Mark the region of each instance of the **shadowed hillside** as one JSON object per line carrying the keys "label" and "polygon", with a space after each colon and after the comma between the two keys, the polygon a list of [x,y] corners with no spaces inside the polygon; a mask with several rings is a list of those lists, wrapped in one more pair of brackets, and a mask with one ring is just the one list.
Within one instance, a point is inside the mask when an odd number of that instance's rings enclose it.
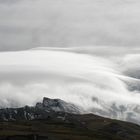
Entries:
{"label": "shadowed hillside", "polygon": [[140,138],[140,126],[133,124],[130,123],[113,120],[108,119],[97,116],[91,114],[83,115],[77,115],[65,113],[59,113],[61,112],[54,114],[54,117],[49,117],[45,119],[41,120],[23,121],[18,121],[0,122],[0,140],[33,140],[85,140],[139,140]]}

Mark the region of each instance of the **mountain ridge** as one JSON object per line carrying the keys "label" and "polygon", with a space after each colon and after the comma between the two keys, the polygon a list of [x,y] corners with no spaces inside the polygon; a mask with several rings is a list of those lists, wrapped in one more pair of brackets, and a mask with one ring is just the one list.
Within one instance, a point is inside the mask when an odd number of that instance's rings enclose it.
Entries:
{"label": "mountain ridge", "polygon": [[[72,104],[59,99],[51,99],[44,97],[42,102],[38,103],[33,107],[26,106],[21,108],[12,108],[0,109],[0,140],[56,140],[140,140],[140,126],[129,122],[125,122],[117,120],[106,118],[92,114],[79,114],[79,108]],[[72,110],[75,113],[71,113]]]}

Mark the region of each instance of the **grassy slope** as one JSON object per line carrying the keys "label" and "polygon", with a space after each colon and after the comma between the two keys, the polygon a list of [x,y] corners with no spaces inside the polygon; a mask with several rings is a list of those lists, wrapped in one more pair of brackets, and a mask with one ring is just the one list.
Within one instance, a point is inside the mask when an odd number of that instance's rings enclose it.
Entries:
{"label": "grassy slope", "polygon": [[140,126],[133,124],[125,122],[114,120],[104,118],[89,114],[87,115],[71,115],[69,114],[64,121],[60,119],[52,118],[54,119],[51,118],[47,120],[43,120],[25,121],[5,122],[0,122],[0,136],[24,135],[37,134],[41,136],[47,136],[51,140],[130,140],[140,140]]}

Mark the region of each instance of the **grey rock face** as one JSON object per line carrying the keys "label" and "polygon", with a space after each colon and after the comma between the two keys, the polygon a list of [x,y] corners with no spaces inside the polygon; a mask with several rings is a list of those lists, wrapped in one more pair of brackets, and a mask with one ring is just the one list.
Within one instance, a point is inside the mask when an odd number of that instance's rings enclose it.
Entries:
{"label": "grey rock face", "polygon": [[43,100],[43,102],[42,103],[38,103],[36,104],[36,108],[45,109],[43,110],[51,111],[60,112],[64,112],[76,114],[80,114],[82,112],[82,108],[75,106],[74,104],[68,103],[62,100],[58,99],[52,99],[44,97]]}
{"label": "grey rock face", "polygon": [[55,115],[59,112],[62,112],[62,114],[69,113],[76,114],[80,114],[82,109],[70,103],[68,103],[62,100],[58,99],[51,99],[44,97],[42,103],[37,103],[35,107],[31,107],[27,106],[20,108],[12,108],[0,109],[0,120],[8,121],[11,120],[28,120],[41,119],[48,118]]}

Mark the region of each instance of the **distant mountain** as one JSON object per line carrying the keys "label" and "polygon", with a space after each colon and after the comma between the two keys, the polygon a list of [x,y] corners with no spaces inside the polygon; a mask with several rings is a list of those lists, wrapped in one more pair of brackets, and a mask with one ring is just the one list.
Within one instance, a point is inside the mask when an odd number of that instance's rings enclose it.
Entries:
{"label": "distant mountain", "polygon": [[132,123],[115,120],[104,118],[96,115],[90,114],[83,114],[85,115],[80,114],[80,109],[74,105],[63,101],[59,99],[54,99],[44,98],[42,103],[37,103],[35,107],[26,106],[22,108],[9,108],[0,110],[0,140],[140,140],[140,126]]}
{"label": "distant mountain", "polygon": [[60,99],[52,99],[44,97],[43,100],[43,102],[42,103],[38,103],[36,104],[36,108],[42,109],[46,111],[50,111],[61,112],[65,112],[75,114],[79,114],[84,111],[83,110],[83,109],[79,107],[74,105],[75,104],[68,103]]}
{"label": "distant mountain", "polygon": [[42,119],[47,118],[47,117],[52,115],[56,113],[57,112],[62,112],[74,114],[81,114],[81,112],[83,112],[82,108],[76,106],[70,103],[68,103],[62,100],[58,99],[51,99],[44,97],[43,100],[43,102],[37,103],[35,107],[26,106],[21,108],[10,108],[0,109],[0,120],[5,121],[27,120]]}

